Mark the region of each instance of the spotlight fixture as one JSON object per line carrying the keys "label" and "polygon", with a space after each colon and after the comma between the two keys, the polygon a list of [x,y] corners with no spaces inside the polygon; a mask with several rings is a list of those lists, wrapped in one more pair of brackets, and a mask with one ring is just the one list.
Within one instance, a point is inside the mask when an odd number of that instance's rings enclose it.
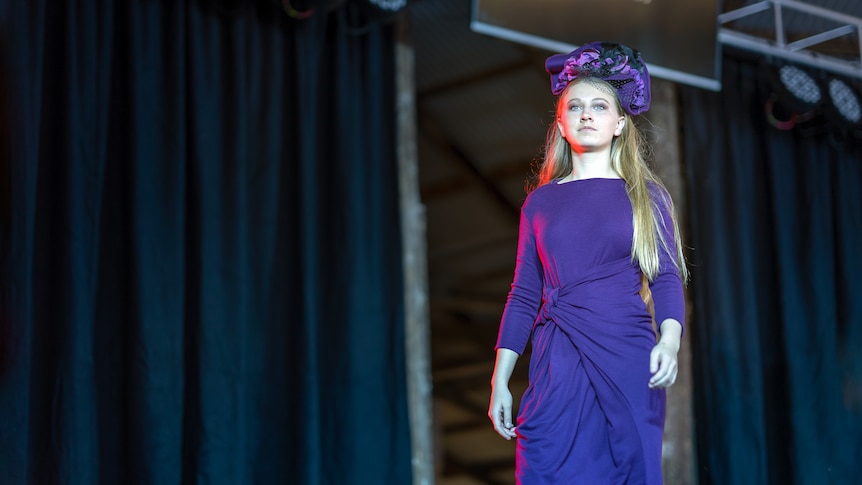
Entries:
{"label": "spotlight fixture", "polygon": [[407,0],[368,0],[372,5],[382,10],[390,12],[396,12],[406,7],[407,3]]}
{"label": "spotlight fixture", "polygon": [[771,80],[771,91],[765,105],[765,113],[769,124],[780,130],[788,130],[795,129],[805,136],[830,133],[852,134],[857,137],[862,137],[862,98],[858,84],[830,76],[823,72],[811,71],[789,64],[779,65],[767,62],[762,67]]}
{"label": "spotlight fixture", "polygon": [[353,34],[358,35],[366,33],[371,26],[389,22],[407,7],[407,0],[348,0],[348,4],[356,15],[352,16],[354,20],[359,22],[348,31]]}
{"label": "spotlight fixture", "polygon": [[808,127],[816,123],[818,108],[823,103],[823,94],[820,85],[816,79],[806,71],[793,65],[782,65],[778,66],[766,62],[763,66],[765,75],[771,80],[772,91],[766,102],[765,109],[767,120],[774,127],[781,130],[789,130],[803,123]]}
{"label": "spotlight fixture", "polygon": [[806,112],[815,108],[821,101],[823,96],[820,87],[813,77],[803,70],[797,67],[790,65],[784,65],[779,69],[778,76],[780,86],[786,95],[784,100],[795,112]]}
{"label": "spotlight fixture", "polygon": [[833,110],[840,120],[853,125],[858,125],[862,120],[862,107],[860,107],[860,99],[857,93],[846,83],[840,79],[834,78],[829,81],[828,86],[828,91]]}

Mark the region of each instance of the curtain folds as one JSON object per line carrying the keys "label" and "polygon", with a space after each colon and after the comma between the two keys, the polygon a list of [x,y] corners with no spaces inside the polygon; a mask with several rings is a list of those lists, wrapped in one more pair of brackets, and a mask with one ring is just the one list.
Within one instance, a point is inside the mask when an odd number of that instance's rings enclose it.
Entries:
{"label": "curtain folds", "polygon": [[817,120],[795,130],[781,131],[768,122],[764,107],[773,89],[758,62],[733,51],[723,59],[723,90],[719,93],[680,88],[686,163],[689,179],[693,277],[696,324],[691,326],[694,349],[698,454],[701,483],[815,484],[856,482],[862,438],[862,287],[856,280],[862,271],[862,143],[847,132]]}
{"label": "curtain folds", "polygon": [[0,484],[140,484],[410,483],[410,458],[404,366],[401,268],[394,135],[394,28],[384,25],[357,26],[364,19],[348,6],[300,20],[287,17],[278,2],[136,0],[127,2],[4,2],[0,9],[3,103],[4,194],[2,318],[0,322]]}

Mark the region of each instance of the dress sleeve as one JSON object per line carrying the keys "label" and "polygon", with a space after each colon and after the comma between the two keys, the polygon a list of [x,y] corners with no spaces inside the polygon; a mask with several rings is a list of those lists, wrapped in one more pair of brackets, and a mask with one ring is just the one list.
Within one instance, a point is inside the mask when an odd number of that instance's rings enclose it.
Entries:
{"label": "dress sleeve", "polygon": [[678,268],[675,263],[676,255],[676,250],[674,228],[671,215],[672,207],[670,197],[664,190],[656,189],[653,194],[660,216],[659,227],[667,246],[659,248],[659,274],[650,284],[654,306],[656,324],[660,326],[665,319],[671,318],[676,320],[685,328],[685,302],[682,283]]}
{"label": "dress sleeve", "polygon": [[497,341],[495,349],[504,348],[514,351],[520,355],[524,352],[541,303],[543,282],[543,272],[541,262],[537,250],[535,234],[529,219],[522,207],[519,226],[518,246],[514,276],[501,320]]}

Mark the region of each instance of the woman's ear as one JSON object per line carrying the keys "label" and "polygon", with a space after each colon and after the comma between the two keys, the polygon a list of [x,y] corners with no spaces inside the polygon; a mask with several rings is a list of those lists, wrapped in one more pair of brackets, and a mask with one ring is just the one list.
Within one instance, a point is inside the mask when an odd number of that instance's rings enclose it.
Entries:
{"label": "woman's ear", "polygon": [[618,120],[617,126],[614,132],[614,136],[620,136],[625,125],[628,119],[624,116]]}
{"label": "woman's ear", "polygon": [[563,128],[562,122],[558,120],[557,123],[558,128],[560,135],[563,139],[567,139],[566,138],[565,132]]}

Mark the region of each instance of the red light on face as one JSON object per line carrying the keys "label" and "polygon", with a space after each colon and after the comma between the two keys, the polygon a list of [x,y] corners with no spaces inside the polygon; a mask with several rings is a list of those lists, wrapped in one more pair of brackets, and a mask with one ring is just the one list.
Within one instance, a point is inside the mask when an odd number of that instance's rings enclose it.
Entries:
{"label": "red light on face", "polygon": [[573,140],[569,142],[569,143],[572,149],[578,156],[582,155],[585,151],[584,147],[576,141]]}

